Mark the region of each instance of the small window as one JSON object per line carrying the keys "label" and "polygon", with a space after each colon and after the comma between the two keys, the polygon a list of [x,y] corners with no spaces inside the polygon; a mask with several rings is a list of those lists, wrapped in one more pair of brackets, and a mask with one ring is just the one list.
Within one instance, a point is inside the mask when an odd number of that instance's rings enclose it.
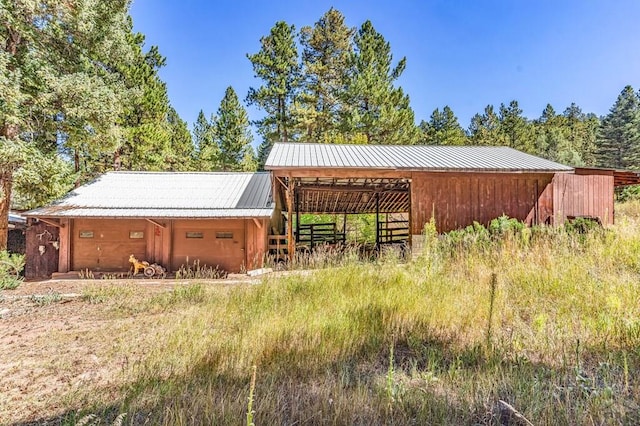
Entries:
{"label": "small window", "polygon": [[79,238],[94,238],[94,232],[92,231],[80,231],[79,234]]}
{"label": "small window", "polygon": [[216,238],[219,239],[233,239],[233,233],[231,232],[217,232],[216,234]]}
{"label": "small window", "polygon": [[186,238],[195,239],[202,239],[203,237],[203,232],[186,232]]}
{"label": "small window", "polygon": [[143,239],[144,237],[144,232],[142,231],[130,231],[129,236],[130,239]]}

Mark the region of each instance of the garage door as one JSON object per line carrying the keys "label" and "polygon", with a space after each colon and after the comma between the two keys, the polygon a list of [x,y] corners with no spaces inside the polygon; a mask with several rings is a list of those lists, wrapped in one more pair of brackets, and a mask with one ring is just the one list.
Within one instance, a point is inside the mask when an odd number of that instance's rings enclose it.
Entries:
{"label": "garage door", "polygon": [[75,219],[73,226],[73,241],[72,266],[73,270],[89,269],[99,271],[126,271],[130,268],[129,257],[131,253],[139,259],[145,259],[147,222],[143,220],[129,220],[121,219],[105,220]]}
{"label": "garage door", "polygon": [[244,250],[245,233],[243,220],[194,220],[192,221],[175,221],[173,231],[173,248],[172,265],[174,270],[180,269],[180,265],[193,264],[197,259],[201,265],[219,268],[229,272],[239,272],[243,265],[245,257]]}

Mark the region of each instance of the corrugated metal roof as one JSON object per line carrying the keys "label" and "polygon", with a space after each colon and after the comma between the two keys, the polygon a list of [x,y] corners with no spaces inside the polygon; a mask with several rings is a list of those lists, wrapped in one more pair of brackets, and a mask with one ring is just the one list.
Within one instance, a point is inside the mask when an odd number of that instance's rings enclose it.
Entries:
{"label": "corrugated metal roof", "polygon": [[442,171],[519,172],[557,172],[572,171],[573,168],[507,147],[463,146],[392,145],[353,145],[296,143],[275,143],[265,164],[265,169],[292,168],[369,168],[374,169]]}
{"label": "corrugated metal roof", "polygon": [[20,224],[26,224],[26,218],[16,213],[9,212],[8,217],[8,219],[9,223]]}
{"label": "corrugated metal roof", "polygon": [[270,216],[273,211],[271,188],[271,178],[269,173],[190,173],[154,172],[110,172],[101,176],[94,181],[74,190],[61,200],[48,206],[27,212],[27,216],[58,217],[182,217],[204,218],[211,217],[261,217]]}

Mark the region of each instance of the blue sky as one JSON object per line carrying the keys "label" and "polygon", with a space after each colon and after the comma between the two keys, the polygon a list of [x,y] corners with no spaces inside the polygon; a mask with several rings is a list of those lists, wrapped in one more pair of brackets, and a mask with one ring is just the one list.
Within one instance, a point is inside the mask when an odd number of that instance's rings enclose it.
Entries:
{"label": "blue sky", "polygon": [[[410,96],[417,122],[428,119],[433,109],[450,105],[465,129],[471,117],[489,104],[497,105],[516,99],[527,117],[537,118],[547,103],[551,103],[559,113],[574,101],[586,112],[606,114],[623,87],[628,84],[640,90],[640,1],[627,0],[605,1],[417,1],[254,1],[134,0],[131,10],[135,30],[146,34],[147,46],[156,45],[168,60],[160,75],[167,84],[171,102],[183,119],[191,124],[201,108],[208,115],[216,111],[227,86],[232,85],[243,100],[250,87],[260,86],[245,55],[259,51],[259,38],[267,34],[276,21],[283,20],[299,28],[314,23],[332,6],[344,13],[348,26],[359,26],[368,18],[390,43],[395,60],[407,56],[407,68],[398,82]],[[260,118],[260,110],[249,109],[250,119]]]}

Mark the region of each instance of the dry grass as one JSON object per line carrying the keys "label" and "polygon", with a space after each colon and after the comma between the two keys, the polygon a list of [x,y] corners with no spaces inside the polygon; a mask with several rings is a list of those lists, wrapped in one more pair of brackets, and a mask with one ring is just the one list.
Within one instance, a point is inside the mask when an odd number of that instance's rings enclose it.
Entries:
{"label": "dry grass", "polygon": [[[497,240],[475,233],[447,238],[427,238],[426,256],[406,265],[391,256],[375,264],[350,263],[305,274],[278,275],[265,278],[261,284],[217,287],[196,283],[152,296],[106,288],[87,292],[75,309],[93,310],[104,322],[101,337],[115,346],[100,356],[126,359],[112,383],[92,384],[68,392],[52,413],[70,424],[90,412],[108,422],[125,411],[124,424],[240,424],[249,419],[257,424],[500,424],[506,414],[497,408],[499,399],[507,402],[535,424],[640,424],[640,250],[640,204],[618,206],[618,223],[611,231],[573,234],[551,229],[525,230]],[[58,350],[73,338],[64,333],[49,337]]]}

